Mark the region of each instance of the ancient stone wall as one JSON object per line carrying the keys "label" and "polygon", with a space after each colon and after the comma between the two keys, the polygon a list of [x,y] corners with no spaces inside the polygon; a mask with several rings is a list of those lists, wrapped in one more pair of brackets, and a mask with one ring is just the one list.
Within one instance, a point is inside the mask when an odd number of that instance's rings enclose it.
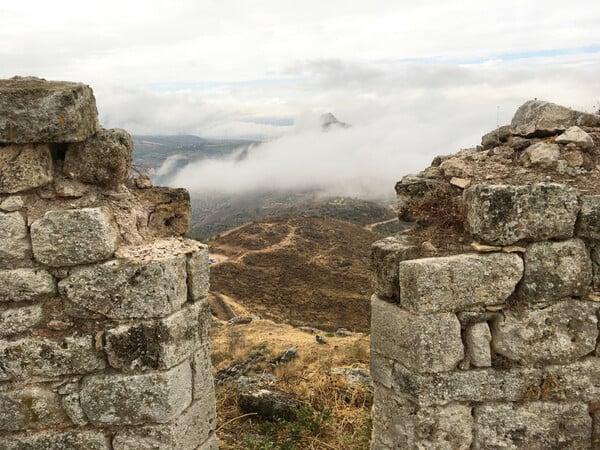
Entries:
{"label": "ancient stone wall", "polygon": [[216,449],[214,391],[209,353],[208,258],[206,246],[183,238],[190,218],[189,194],[182,189],[154,188],[146,177],[130,178],[132,140],[125,130],[100,128],[92,89],[82,84],[49,81],[33,78],[0,79],[0,449],[126,450],[153,449]]}
{"label": "ancient stone wall", "polygon": [[459,201],[465,233],[447,237],[466,244],[469,250],[457,253],[458,244],[444,249],[422,240],[426,233],[403,234],[377,242],[373,248],[373,275],[371,367],[375,388],[372,449],[600,449],[600,364],[598,318],[600,303],[600,172],[600,118],[542,102],[530,102],[518,110],[512,125],[485,136],[481,147],[436,160],[431,168],[416,176],[407,177],[397,187],[404,215],[419,219],[423,196],[440,191],[447,202]]}

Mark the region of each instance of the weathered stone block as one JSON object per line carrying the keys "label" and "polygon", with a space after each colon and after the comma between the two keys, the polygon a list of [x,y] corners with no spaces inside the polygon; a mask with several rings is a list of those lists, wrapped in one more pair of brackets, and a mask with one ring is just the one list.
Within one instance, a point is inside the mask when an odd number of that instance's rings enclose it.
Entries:
{"label": "weathered stone block", "polygon": [[0,267],[12,266],[16,263],[29,259],[31,256],[31,243],[29,237],[29,232],[24,217],[18,212],[0,213],[0,242],[2,242],[2,246],[0,246]]}
{"label": "weathered stone block", "polygon": [[455,404],[425,408],[419,408],[411,403],[397,397],[392,391],[376,386],[373,413],[373,441],[371,445],[371,450],[417,449],[422,450],[437,449],[442,450],[469,449],[472,441],[473,419],[470,406]]}
{"label": "weathered stone block", "polygon": [[4,450],[73,450],[111,450],[108,438],[100,432],[96,431],[68,431],[50,431],[35,433],[28,432],[0,436],[0,447]]}
{"label": "weathered stone block", "polygon": [[414,312],[424,314],[445,311],[455,311],[476,306],[498,305],[503,303],[513,292],[523,273],[523,262],[517,254],[493,253],[491,254],[470,254],[433,258],[426,258],[400,262],[399,267],[401,302],[402,307]]}
{"label": "weathered stone block", "polygon": [[400,288],[399,279],[399,264],[401,261],[413,259],[420,256],[420,248],[412,238],[408,236],[393,236],[385,238],[374,243],[371,248],[372,286],[375,294],[381,298],[399,299],[399,292]]}
{"label": "weathered stone block", "polygon": [[541,400],[558,401],[569,401],[578,400],[590,403],[600,402],[600,358],[594,357],[589,357],[582,360],[566,365],[562,365],[548,366],[544,368],[543,379],[541,387]]}
{"label": "weathered stone block", "polygon": [[0,210],[7,212],[12,212],[21,210],[24,206],[24,202],[21,196],[9,196],[0,202]]}
{"label": "weathered stone block", "polygon": [[214,380],[212,374],[212,368],[210,342],[210,338],[211,318],[210,309],[207,304],[203,304],[199,314],[199,318],[200,326],[196,352],[194,353],[192,369],[193,369],[193,396],[194,400],[199,400],[209,404],[215,404]]}
{"label": "weathered stone block", "polygon": [[47,81],[41,78],[25,77],[15,77],[10,79],[0,80],[0,143],[53,143],[76,142],[82,141],[94,134],[99,126],[95,101],[91,88],[84,84],[59,81]]}
{"label": "weathered stone block", "polygon": [[81,406],[79,392],[74,392],[62,396],[61,400],[61,404],[65,412],[71,421],[75,424],[79,426],[84,426],[89,423]]}
{"label": "weathered stone block", "polygon": [[584,242],[578,238],[565,241],[555,242],[537,242],[529,245],[524,255],[525,267],[523,278],[518,294],[530,302],[546,302],[574,296],[578,297],[586,294],[592,281],[592,264],[589,253]]}
{"label": "weathered stone block", "polygon": [[581,208],[577,224],[577,235],[580,237],[598,240],[600,240],[600,195],[589,195],[580,197]]}
{"label": "weathered stone block", "polygon": [[525,186],[499,185],[475,185],[465,190],[463,194],[466,208],[466,227],[475,237],[486,243],[497,245],[509,245],[523,239],[538,241],[549,239],[563,239],[572,237],[579,208],[576,192],[572,187],[555,183],[539,183]]}
{"label": "weathered stone block", "polygon": [[53,168],[50,150],[47,145],[42,145],[30,146],[11,145],[4,147],[0,147],[0,193],[13,193],[30,190],[46,184],[52,181],[53,175]]}
{"label": "weathered stone block", "polygon": [[188,299],[192,301],[206,300],[208,298],[209,284],[209,273],[208,250],[208,246],[202,245],[203,246],[196,251],[187,255],[187,277]]}
{"label": "weathered stone block", "polygon": [[198,341],[200,324],[199,319],[200,304],[192,304],[164,319],[153,321],[145,321],[140,323],[121,325],[106,331],[105,336],[105,349],[110,365],[118,369],[129,370],[163,369],[172,367],[190,356],[194,351]]}
{"label": "weathered stone block", "polygon": [[378,353],[377,349],[371,347],[370,358],[370,371],[371,377],[374,383],[379,384],[387,388],[391,388],[393,380],[392,374],[393,374],[394,361]]}
{"label": "weathered stone block", "polygon": [[380,299],[374,295],[371,302],[371,347],[381,355],[401,362],[407,367],[418,372],[437,372],[451,370],[464,358],[460,324],[455,314],[443,313],[427,315],[412,314],[395,305]]}
{"label": "weathered stone block", "polygon": [[62,408],[59,395],[44,387],[30,386],[29,387],[19,388],[4,392],[0,392],[0,430],[5,431],[13,431],[31,429],[45,428],[62,424],[68,424],[69,421]]}
{"label": "weathered stone block", "polygon": [[187,296],[186,277],[186,264],[185,255],[174,257],[168,257],[150,262],[142,262],[131,260],[114,260],[94,266],[74,268],[69,276],[59,282],[59,291],[71,302],[86,309],[103,314],[113,319],[142,318],[148,319],[167,316],[180,308],[186,301]]}
{"label": "weathered stone block", "polygon": [[464,371],[456,371],[427,374],[420,374],[408,369],[397,363],[394,368],[392,389],[399,395],[403,396],[420,406],[443,405],[452,402],[517,402],[537,399],[539,395],[539,389],[542,379],[541,371],[537,369],[518,368],[500,371],[492,369],[476,369]]}
{"label": "weathered stone block", "polygon": [[521,161],[525,167],[535,166],[547,169],[554,167],[557,163],[560,156],[560,147],[558,144],[554,144],[543,142],[539,142],[532,145],[522,152],[521,157]]}
{"label": "weathered stone block", "polygon": [[136,375],[107,374],[91,375],[83,379],[80,397],[81,405],[90,422],[96,426],[125,425],[132,425],[148,423],[167,423],[176,417],[190,405],[192,394],[192,382],[190,364],[186,362],[167,371]]}
{"label": "weathered stone block", "polygon": [[168,424],[144,426],[133,428],[128,428],[118,432],[113,440],[113,450],[160,450],[164,449],[177,450],[197,449],[209,436],[215,425],[215,416],[210,414],[213,408],[202,402],[194,402],[178,417]]}
{"label": "weathered stone block", "polygon": [[83,142],[69,145],[65,155],[64,166],[64,172],[83,182],[105,186],[116,186],[125,182],[129,175],[132,158],[133,144],[131,136],[123,129],[100,129],[95,135]]}
{"label": "weathered stone block", "polygon": [[0,270],[0,302],[8,302],[35,301],[47,297],[52,294],[56,293],[56,282],[50,273],[42,269],[35,269],[21,268],[23,269]]}
{"label": "weathered stone block", "polygon": [[576,126],[569,127],[564,133],[557,137],[554,142],[565,145],[570,144],[574,144],[578,147],[585,149],[590,149],[594,147],[594,142],[591,136],[580,128]]}
{"label": "weathered stone block", "polygon": [[533,402],[520,405],[504,404],[483,405],[475,408],[476,433],[473,448],[479,450],[490,449],[582,449],[591,449],[591,418],[587,410],[587,405],[580,403],[563,403]]}
{"label": "weathered stone block", "polygon": [[469,326],[466,330],[465,335],[465,339],[467,351],[467,356],[471,364],[476,367],[491,367],[491,352],[490,345],[492,336],[487,322],[479,322]]}
{"label": "weathered stone block", "polygon": [[105,361],[102,353],[95,348],[93,337],[89,336],[69,336],[59,340],[54,340],[41,337],[30,337],[12,341],[0,341],[0,360],[2,364],[0,368],[0,380],[17,379],[26,379],[30,377],[49,378],[67,374],[82,374],[105,368]]}
{"label": "weathered stone block", "polygon": [[599,290],[600,288],[600,247],[597,246],[592,249],[591,253],[593,265],[593,279],[592,281],[594,289]]}
{"label": "weathered stone block", "polygon": [[138,190],[134,192],[136,196],[141,202],[150,212],[148,222],[148,227],[153,234],[159,237],[182,236],[188,231],[191,217],[191,205],[189,193],[186,189],[163,187],[153,187],[148,189]]}
{"label": "weathered stone block", "polygon": [[514,133],[524,136],[531,137],[542,137],[556,134],[574,125],[585,126],[600,126],[600,117],[596,115],[577,111],[549,102],[538,100],[530,100],[520,106],[513,117],[511,124]]}
{"label": "weathered stone block", "polygon": [[544,363],[565,364],[576,360],[585,355],[594,351],[598,332],[596,312],[600,306],[591,302],[572,300],[566,300],[540,310],[528,309],[511,310],[505,311],[505,315],[492,322],[493,348],[495,352],[512,360],[528,365]]}
{"label": "weathered stone block", "polygon": [[31,225],[31,236],[34,256],[40,262],[53,267],[68,266],[95,262],[109,258],[113,255],[117,245],[118,233],[109,211],[105,207],[50,211]]}
{"label": "weathered stone block", "polygon": [[18,308],[9,309],[0,313],[0,337],[8,336],[24,332],[40,323],[43,318],[43,313],[41,305],[35,305]]}

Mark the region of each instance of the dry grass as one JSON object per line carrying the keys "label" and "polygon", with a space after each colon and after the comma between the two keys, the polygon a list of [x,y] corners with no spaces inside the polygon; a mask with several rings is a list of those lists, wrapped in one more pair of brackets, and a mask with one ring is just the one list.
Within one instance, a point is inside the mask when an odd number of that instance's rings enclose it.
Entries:
{"label": "dry grass", "polygon": [[[365,387],[358,385],[350,386],[343,377],[331,374],[332,367],[368,367],[369,349],[369,340],[368,336],[328,337],[328,345],[320,345],[315,342],[314,336],[286,325],[275,324],[268,321],[258,321],[246,325],[216,328],[213,332],[213,355],[220,354],[217,368],[225,367],[233,362],[247,358],[258,351],[266,355],[265,360],[255,365],[250,371],[256,373],[273,373],[277,378],[276,388],[290,395],[302,405],[295,421],[264,421],[252,415],[244,415],[237,405],[237,389],[233,381],[217,387],[218,436],[220,440],[220,448],[231,450],[265,450],[272,449],[293,450],[316,449],[363,450],[369,447],[371,424],[370,420],[371,394]],[[277,355],[293,345],[298,349],[298,358],[285,365],[273,366],[268,363],[268,359]],[[230,358],[222,358],[231,349]],[[238,329],[243,338],[239,337]]]}

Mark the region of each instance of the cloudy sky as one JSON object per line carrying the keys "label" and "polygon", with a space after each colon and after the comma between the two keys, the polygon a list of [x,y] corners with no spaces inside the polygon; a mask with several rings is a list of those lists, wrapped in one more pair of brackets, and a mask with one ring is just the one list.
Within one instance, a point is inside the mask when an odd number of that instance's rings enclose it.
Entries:
{"label": "cloudy sky", "polygon": [[[86,82],[95,89],[101,121],[105,127],[121,127],[137,134],[193,134],[208,137],[257,137],[272,141],[245,164],[227,163],[191,166],[175,182],[197,190],[220,181],[237,189],[259,187],[274,176],[282,186],[297,186],[323,179],[345,191],[392,189],[394,180],[427,166],[433,156],[478,143],[481,134],[509,121],[518,105],[534,97],[591,112],[600,102],[600,7],[597,0],[564,1],[430,1],[278,0],[70,1],[49,1],[0,2],[0,76],[29,75]],[[315,131],[318,115],[330,111],[353,128],[324,135]]]}

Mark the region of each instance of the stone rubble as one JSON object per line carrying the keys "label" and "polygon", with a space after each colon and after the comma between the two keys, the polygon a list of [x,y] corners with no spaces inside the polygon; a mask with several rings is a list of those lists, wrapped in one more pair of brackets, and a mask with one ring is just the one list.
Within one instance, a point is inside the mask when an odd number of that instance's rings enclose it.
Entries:
{"label": "stone rubble", "polygon": [[[374,385],[372,450],[413,449],[600,449],[600,332],[600,117],[537,100],[525,103],[516,113],[511,124],[484,135],[481,147],[434,159],[432,166],[419,174],[406,176],[396,185],[401,219],[416,221],[416,228],[373,244],[372,256],[374,295],[372,299],[371,373]],[[424,197],[439,197],[438,208],[441,222],[449,199],[459,205],[462,246],[445,246],[439,239],[431,252],[408,251],[430,245],[434,233],[445,233],[431,219],[421,220]]]}
{"label": "stone rubble", "polygon": [[210,314],[208,306],[208,251],[205,245],[184,238],[191,212],[187,191],[136,183],[131,176],[132,140],[126,131],[100,128],[92,89],[83,84],[17,77],[0,81],[0,313],[0,448],[14,450],[30,449],[85,450],[147,449],[212,450],[219,448],[214,434],[216,415],[209,341]]}

